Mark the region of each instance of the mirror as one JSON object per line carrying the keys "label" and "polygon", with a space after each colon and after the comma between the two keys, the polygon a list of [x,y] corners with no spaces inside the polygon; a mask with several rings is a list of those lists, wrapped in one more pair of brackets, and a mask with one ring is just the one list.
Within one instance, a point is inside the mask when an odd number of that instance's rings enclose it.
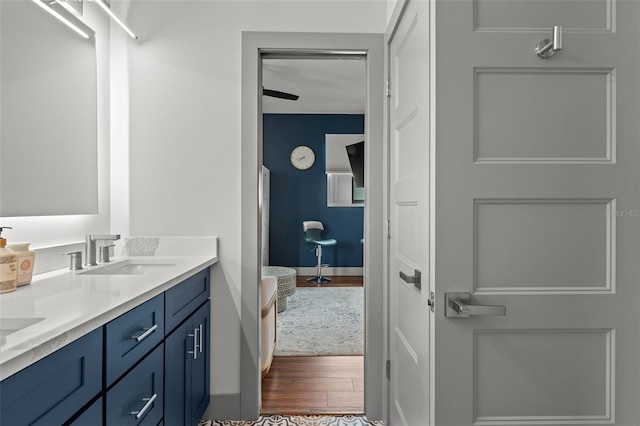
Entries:
{"label": "mirror", "polygon": [[98,213],[97,103],[97,72],[95,42],[80,37],[29,0],[0,1],[0,217],[82,214]]}
{"label": "mirror", "polygon": [[327,207],[364,207],[364,188],[356,186],[354,178],[352,174],[344,173],[327,173]]}
{"label": "mirror", "polygon": [[327,207],[364,207],[365,200],[364,195],[364,164],[365,134],[325,134],[325,148],[326,160],[325,169],[327,177]]}

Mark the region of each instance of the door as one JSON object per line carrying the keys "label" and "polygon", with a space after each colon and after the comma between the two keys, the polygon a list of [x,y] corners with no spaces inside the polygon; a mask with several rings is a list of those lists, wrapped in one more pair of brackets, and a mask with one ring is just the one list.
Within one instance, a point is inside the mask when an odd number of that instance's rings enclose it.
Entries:
{"label": "door", "polygon": [[[429,308],[428,304],[429,284],[429,90],[428,10],[423,2],[410,2],[389,45],[389,66],[390,86],[389,109],[390,115],[389,132],[390,150],[390,284],[389,293],[390,393],[389,417],[391,425],[425,425],[429,415]],[[419,270],[422,282],[416,282]]]}
{"label": "door", "polygon": [[190,404],[191,424],[196,425],[200,422],[210,402],[210,302],[209,300],[192,315],[192,328],[197,331],[197,354],[191,362],[191,399],[187,402]]}
{"label": "door", "polygon": [[185,425],[197,425],[207,409],[210,399],[210,301],[207,301],[165,339],[165,383],[166,395],[164,420],[166,424]]}
{"label": "door", "polygon": [[192,319],[188,319],[171,333],[165,340],[165,358],[164,362],[165,366],[165,392],[166,396],[165,403],[164,420],[167,425],[173,424],[178,425],[182,424],[186,425],[190,424],[191,412],[190,414],[191,392],[191,366],[193,355],[189,353],[193,351],[194,346],[193,329]]}
{"label": "door", "polygon": [[[639,134],[639,1],[520,1],[467,0],[435,2],[436,68],[435,288],[437,296],[434,345],[435,425],[527,425],[594,424],[637,425],[639,420],[640,301]],[[445,305],[445,293],[469,293],[458,298],[470,304],[506,306],[506,315],[462,317]],[[546,60],[532,52],[539,40],[551,38],[553,25],[563,25],[563,48]],[[488,313],[501,313],[499,308],[487,308]]]}

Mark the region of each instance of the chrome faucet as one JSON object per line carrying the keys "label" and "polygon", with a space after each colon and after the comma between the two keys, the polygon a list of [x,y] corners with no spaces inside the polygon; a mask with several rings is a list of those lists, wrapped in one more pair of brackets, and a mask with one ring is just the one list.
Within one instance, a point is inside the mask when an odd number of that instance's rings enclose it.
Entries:
{"label": "chrome faucet", "polygon": [[93,266],[97,265],[96,258],[96,241],[101,240],[115,241],[120,239],[120,234],[87,234],[85,240],[86,266]]}

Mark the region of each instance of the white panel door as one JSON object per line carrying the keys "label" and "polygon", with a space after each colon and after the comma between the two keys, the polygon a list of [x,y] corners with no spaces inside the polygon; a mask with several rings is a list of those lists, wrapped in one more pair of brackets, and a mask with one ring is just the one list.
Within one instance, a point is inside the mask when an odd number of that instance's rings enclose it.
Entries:
{"label": "white panel door", "polygon": [[[405,11],[399,26],[389,45],[389,64],[391,87],[391,95],[389,99],[390,123],[390,218],[391,222],[389,331],[390,335],[390,425],[426,425],[425,421],[429,416],[429,356],[428,347],[429,325],[429,308],[427,303],[429,292],[429,186],[429,95],[428,91],[429,55],[427,33],[429,15],[424,3],[412,2]],[[422,274],[421,288],[411,281],[417,270]]]}
{"label": "white panel door", "polygon": [[[437,294],[434,349],[435,425],[609,425],[630,426],[640,424],[640,89],[640,1],[604,0],[538,1],[517,0],[459,0],[435,2],[436,41],[435,234],[434,286]],[[468,304],[506,306],[506,316],[460,316],[455,312],[447,312],[445,293],[469,293]],[[540,40],[551,37],[552,25],[563,25],[563,49],[547,60],[539,58],[532,50]]]}

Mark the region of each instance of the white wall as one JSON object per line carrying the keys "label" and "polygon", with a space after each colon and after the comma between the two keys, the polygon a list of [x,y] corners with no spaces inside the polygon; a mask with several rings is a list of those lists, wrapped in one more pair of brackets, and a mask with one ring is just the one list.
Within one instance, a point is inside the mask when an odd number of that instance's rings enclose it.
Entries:
{"label": "white wall", "polygon": [[130,111],[129,117],[118,120],[112,132],[124,137],[112,143],[128,145],[130,178],[128,187],[121,183],[125,200],[119,200],[114,187],[113,217],[129,217],[129,234],[134,235],[153,235],[216,236],[220,237],[219,264],[213,275],[213,343],[212,394],[234,394],[240,391],[240,230],[241,31],[384,32],[387,21],[387,5],[385,0],[328,1],[308,0],[282,1],[187,1],[149,1],[135,0],[128,4],[117,4],[112,7],[127,13],[126,18],[141,40],[126,42],[125,65],[120,64],[112,85],[121,89],[120,93],[112,91],[112,99],[129,99],[129,105],[117,105]]}

